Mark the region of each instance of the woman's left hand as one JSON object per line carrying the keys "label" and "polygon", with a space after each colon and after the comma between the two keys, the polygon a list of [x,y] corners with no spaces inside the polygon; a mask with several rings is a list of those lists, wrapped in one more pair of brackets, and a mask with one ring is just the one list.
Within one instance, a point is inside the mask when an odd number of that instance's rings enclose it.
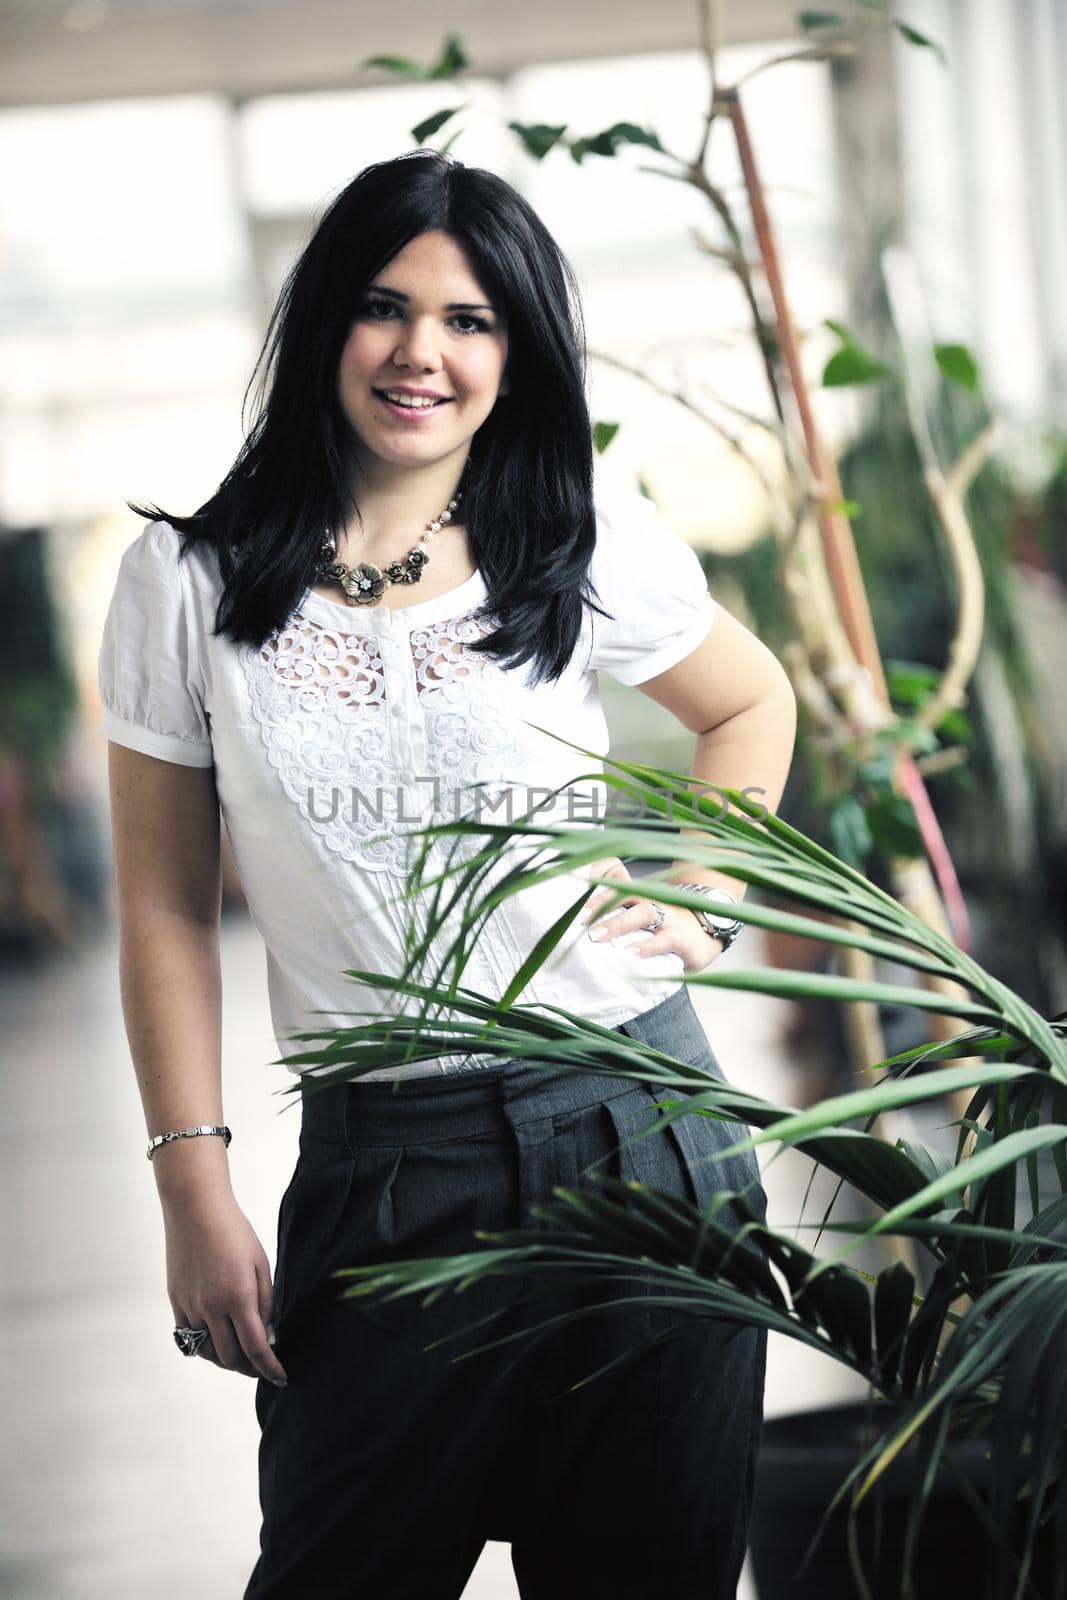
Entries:
{"label": "woman's left hand", "polygon": [[[682,959],[685,971],[700,971],[710,965],[723,952],[722,942],[705,931],[690,910],[684,907],[662,904],[664,919],[657,931],[626,945],[627,952],[642,957],[674,953]],[[646,930],[655,917],[653,898],[637,898],[629,903],[616,901],[616,909],[589,930],[589,939],[599,942],[639,930]],[[620,858],[610,857],[593,862],[587,869],[588,876],[633,881],[632,876]],[[577,920],[587,926],[611,897],[611,891],[600,887],[591,896]]]}

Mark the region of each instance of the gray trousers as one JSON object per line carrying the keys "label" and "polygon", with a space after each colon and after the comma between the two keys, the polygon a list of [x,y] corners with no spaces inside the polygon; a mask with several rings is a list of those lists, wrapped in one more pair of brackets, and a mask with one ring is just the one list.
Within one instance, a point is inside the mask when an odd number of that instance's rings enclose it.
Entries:
{"label": "gray trousers", "polygon": [[[480,1250],[474,1231],[537,1225],[528,1208],[560,1185],[591,1188],[587,1167],[704,1203],[717,1188],[743,1188],[762,1217],[767,1205],[754,1154],[714,1160],[715,1153],[744,1135],[744,1124],[688,1115],[645,1139],[625,1142],[655,1119],[654,1100],[680,1094],[600,1074],[560,1074],[516,1062],[512,1067],[393,1083],[346,1083],[304,1095],[299,1160],[280,1206],[275,1294],[276,1350],[290,1378],[285,1390],[259,1380],[261,1551],[243,1600],[458,1600],[487,1539],[508,1542],[522,1600],[733,1600],[745,1552],[763,1408],[766,1334],[680,1311],[650,1306],[588,1316],[552,1333],[478,1353],[478,1345],[606,1295],[605,1286],[549,1294],[519,1305],[533,1278],[495,1277],[421,1307],[420,1298],[340,1300],[346,1281],[329,1277],[337,1267]],[[616,1030],[723,1078],[686,988]]]}

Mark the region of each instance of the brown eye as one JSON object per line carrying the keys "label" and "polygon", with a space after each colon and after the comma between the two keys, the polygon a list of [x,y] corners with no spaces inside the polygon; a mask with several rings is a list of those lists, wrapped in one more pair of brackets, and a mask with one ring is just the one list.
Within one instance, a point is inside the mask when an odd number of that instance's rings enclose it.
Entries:
{"label": "brown eye", "polygon": [[486,320],[468,313],[459,313],[453,320],[457,322],[465,322],[472,326],[461,328],[457,331],[465,334],[484,333],[492,331],[491,326]]}

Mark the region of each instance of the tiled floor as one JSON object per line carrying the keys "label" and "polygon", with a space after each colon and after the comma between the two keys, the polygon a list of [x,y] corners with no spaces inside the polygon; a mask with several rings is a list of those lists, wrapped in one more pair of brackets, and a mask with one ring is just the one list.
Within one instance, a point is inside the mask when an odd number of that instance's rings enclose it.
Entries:
{"label": "tiled floor", "polygon": [[[3,1267],[0,1308],[7,1433],[0,1512],[0,1593],[17,1600],[161,1600],[194,1594],[201,1600],[238,1600],[254,1559],[258,1527],[252,1381],[176,1355],[164,1282],[162,1229],[152,1176],[144,1157],[144,1127],[119,1009],[115,943],[108,939],[33,976],[7,974],[0,983],[0,1013],[6,1050],[3,1150]],[[224,942],[225,1110],[234,1135],[229,1158],[238,1199],[272,1256],[278,1199],[295,1159],[299,1109],[276,1094],[289,1080],[269,1030],[262,944],[246,922],[227,920]],[[729,1078],[789,1101],[797,1094],[778,1044],[780,1003],[740,994],[694,990],[701,1017]],[[784,1340],[772,1337],[767,1392],[768,1415],[855,1389],[841,1368]],[[515,1600],[508,1546],[490,1544],[470,1581],[465,1600]],[[793,1217],[810,1166],[762,1158],[772,1221]],[[731,959],[746,965],[758,956],[754,929]],[[820,1215],[815,1194],[806,1215]],[[741,1600],[755,1595],[746,1578]]]}

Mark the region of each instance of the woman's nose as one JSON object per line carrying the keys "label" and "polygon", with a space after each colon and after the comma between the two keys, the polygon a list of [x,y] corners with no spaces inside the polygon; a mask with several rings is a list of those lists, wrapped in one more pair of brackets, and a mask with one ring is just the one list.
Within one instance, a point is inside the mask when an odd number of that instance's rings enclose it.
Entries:
{"label": "woman's nose", "polygon": [[424,370],[435,370],[440,364],[440,346],[433,327],[428,319],[419,319],[410,323],[400,334],[394,354],[394,363],[399,366],[419,367]]}

